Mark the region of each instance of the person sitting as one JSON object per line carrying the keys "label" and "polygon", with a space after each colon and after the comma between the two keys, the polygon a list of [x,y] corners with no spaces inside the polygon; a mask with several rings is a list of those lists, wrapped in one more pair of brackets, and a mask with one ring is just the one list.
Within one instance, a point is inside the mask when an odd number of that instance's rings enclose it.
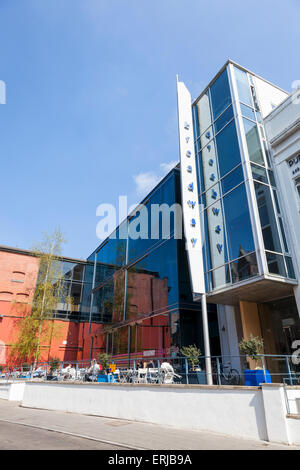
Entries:
{"label": "person sitting", "polygon": [[101,364],[98,364],[95,358],[91,361],[91,365],[87,371],[87,372],[85,375],[85,380],[90,381],[92,381],[94,377],[98,375],[102,369],[102,368]]}

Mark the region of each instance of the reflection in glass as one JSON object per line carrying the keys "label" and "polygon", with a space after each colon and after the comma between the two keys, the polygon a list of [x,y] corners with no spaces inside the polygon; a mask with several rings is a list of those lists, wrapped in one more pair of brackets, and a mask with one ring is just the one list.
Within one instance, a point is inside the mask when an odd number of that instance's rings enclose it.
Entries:
{"label": "reflection in glass", "polygon": [[252,107],[253,106],[252,101],[249,84],[248,81],[247,73],[236,67],[234,67],[234,69],[236,80],[238,91],[239,99],[244,103]]}
{"label": "reflection in glass", "polygon": [[288,277],[292,279],[296,279],[296,277],[293,265],[292,258],[290,257],[285,256],[285,259],[288,273]]}
{"label": "reflection in glass", "polygon": [[239,165],[236,169],[231,172],[225,177],[221,180],[222,189],[222,193],[225,194],[232,189],[242,182],[244,178],[243,172],[242,165]]}
{"label": "reflection in glass", "polygon": [[231,105],[215,122],[214,125],[215,130],[215,134],[221,130],[232,118],[233,120],[233,110]]}
{"label": "reflection in glass", "polygon": [[285,277],[286,277],[286,272],[283,259],[283,256],[272,253],[266,252],[267,262],[270,275],[271,274],[279,275]]}
{"label": "reflection in glass", "polygon": [[233,121],[225,127],[216,137],[216,142],[218,154],[218,158],[220,171],[220,177],[224,176],[227,173],[235,167],[240,163],[241,163],[241,159],[236,129],[235,122]]}
{"label": "reflection in glass", "polygon": [[221,288],[226,286],[226,285],[231,283],[229,265],[227,264],[223,266],[212,271],[211,273],[212,285],[213,289]]}
{"label": "reflection in glass", "polygon": [[260,183],[255,182],[254,184],[258,206],[259,213],[265,248],[265,249],[281,253],[282,251],[279,238],[277,227],[276,220],[269,187]]}
{"label": "reflection in glass", "polygon": [[233,283],[241,281],[250,278],[259,274],[258,269],[256,256],[255,252],[244,257],[242,257],[235,261],[231,263],[231,274]]}
{"label": "reflection in glass", "polygon": [[263,165],[264,165],[264,161],[258,132],[256,124],[251,121],[247,119],[243,118],[244,127],[245,131],[248,150],[249,156],[250,161]]}
{"label": "reflection in glass", "polygon": [[241,184],[240,186],[228,194],[223,198],[224,210],[226,217],[227,236],[230,260],[231,258],[233,260],[255,250],[249,211],[245,185]]}
{"label": "reflection in glass", "polygon": [[244,105],[245,104],[240,103],[241,111],[242,115],[247,118],[252,120],[255,121],[255,113],[253,109],[248,106]]}
{"label": "reflection in glass", "polygon": [[228,107],[231,102],[231,97],[228,79],[227,72],[226,68],[224,71],[212,85],[210,88],[211,97],[214,120]]}
{"label": "reflection in glass", "polygon": [[251,164],[252,173],[253,179],[258,180],[256,181],[262,182],[268,184],[267,172],[266,172],[265,168],[263,168],[253,164]]}

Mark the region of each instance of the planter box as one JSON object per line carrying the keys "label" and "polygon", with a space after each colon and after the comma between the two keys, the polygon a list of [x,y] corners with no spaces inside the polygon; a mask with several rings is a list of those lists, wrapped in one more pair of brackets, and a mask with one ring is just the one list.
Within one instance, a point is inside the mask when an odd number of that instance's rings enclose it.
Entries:
{"label": "planter box", "polygon": [[248,386],[259,386],[260,383],[271,383],[271,378],[269,370],[255,370],[245,369],[244,371],[245,385]]}
{"label": "planter box", "polygon": [[109,374],[107,375],[103,374],[99,374],[98,376],[97,374],[97,382],[116,382],[117,375],[113,374]]}
{"label": "planter box", "polygon": [[[188,376],[188,380],[189,384],[206,384],[206,376],[205,371],[193,371],[195,372],[189,371]],[[184,378],[184,375],[183,376]]]}

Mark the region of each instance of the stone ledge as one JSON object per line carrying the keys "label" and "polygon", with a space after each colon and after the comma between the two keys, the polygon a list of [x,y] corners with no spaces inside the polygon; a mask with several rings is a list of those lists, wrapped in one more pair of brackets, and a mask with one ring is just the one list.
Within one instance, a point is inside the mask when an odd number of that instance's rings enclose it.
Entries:
{"label": "stone ledge", "polygon": [[286,416],[287,418],[300,420],[300,414],[287,414]]}
{"label": "stone ledge", "polygon": [[27,383],[40,385],[41,384],[52,386],[75,386],[108,387],[113,387],[136,388],[157,388],[180,389],[213,390],[238,390],[242,391],[249,390],[253,391],[262,389],[260,386],[254,386],[212,385],[186,384],[147,384],[143,383],[139,384],[129,383],[124,383],[82,382],[78,381],[74,382],[70,381],[58,381],[28,380]]}

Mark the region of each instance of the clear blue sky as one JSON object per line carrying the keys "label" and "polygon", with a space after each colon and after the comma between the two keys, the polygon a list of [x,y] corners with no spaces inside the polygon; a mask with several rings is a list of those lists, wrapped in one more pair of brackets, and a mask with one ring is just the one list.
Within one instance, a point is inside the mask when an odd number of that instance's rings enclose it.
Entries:
{"label": "clear blue sky", "polygon": [[176,110],[176,73],[186,83],[195,98],[229,57],[290,92],[292,80],[299,80],[300,6],[299,0],[253,0],[249,2],[238,0],[184,0],[0,0],[0,33],[1,55],[0,79],[5,81],[7,88],[7,105],[0,105],[0,156],[1,160],[0,209],[0,244],[29,248],[40,239],[43,231],[50,232],[59,225],[68,241],[64,248],[64,255],[75,257],[87,257],[99,243],[96,234],[96,207],[102,202],[116,204],[119,194],[128,196],[130,204],[138,202],[144,190],[162,176],[170,163],[178,161],[178,148]]}

